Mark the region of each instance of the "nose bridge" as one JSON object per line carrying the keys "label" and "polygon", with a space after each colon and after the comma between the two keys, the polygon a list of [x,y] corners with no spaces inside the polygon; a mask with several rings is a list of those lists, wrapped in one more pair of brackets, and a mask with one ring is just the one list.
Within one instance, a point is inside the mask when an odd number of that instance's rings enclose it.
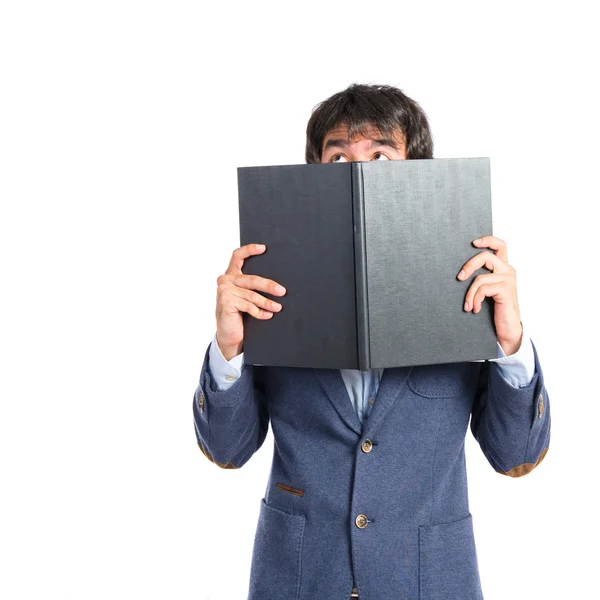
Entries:
{"label": "nose bridge", "polygon": [[368,138],[360,138],[352,141],[351,140],[351,144],[348,148],[348,153],[352,161],[363,161],[368,160],[368,149],[371,144],[371,140]]}

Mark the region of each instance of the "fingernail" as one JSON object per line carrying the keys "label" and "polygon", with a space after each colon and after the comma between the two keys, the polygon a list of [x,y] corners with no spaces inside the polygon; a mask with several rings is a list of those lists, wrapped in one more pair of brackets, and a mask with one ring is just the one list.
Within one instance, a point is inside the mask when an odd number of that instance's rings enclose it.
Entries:
{"label": "fingernail", "polygon": [[284,287],[280,285],[277,285],[275,289],[277,293],[283,294],[286,291]]}
{"label": "fingernail", "polygon": [[459,279],[463,279],[466,275],[466,273],[464,269],[459,272],[458,277]]}
{"label": "fingernail", "polygon": [[474,244],[478,244],[483,240],[480,238],[477,239],[473,241]]}
{"label": "fingernail", "polygon": [[467,300],[464,305],[464,310],[467,311],[469,310],[469,303]]}
{"label": "fingernail", "polygon": [[255,245],[257,250],[263,250],[265,247],[265,245],[263,244],[257,244]]}

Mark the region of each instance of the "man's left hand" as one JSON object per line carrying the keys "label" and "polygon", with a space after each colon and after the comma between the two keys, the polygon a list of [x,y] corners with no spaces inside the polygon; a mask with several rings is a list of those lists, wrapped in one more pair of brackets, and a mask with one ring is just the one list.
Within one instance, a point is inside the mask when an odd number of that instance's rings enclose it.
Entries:
{"label": "man's left hand", "polygon": [[476,270],[483,267],[490,269],[491,273],[478,275],[473,281],[466,294],[464,310],[478,313],[481,309],[482,302],[486,296],[494,298],[494,320],[497,339],[507,357],[519,350],[521,344],[523,331],[518,303],[516,283],[516,271],[507,261],[507,249],[505,241],[493,236],[484,236],[472,242],[477,248],[490,248],[493,252],[484,250],[467,261],[458,275],[458,279],[465,280]]}

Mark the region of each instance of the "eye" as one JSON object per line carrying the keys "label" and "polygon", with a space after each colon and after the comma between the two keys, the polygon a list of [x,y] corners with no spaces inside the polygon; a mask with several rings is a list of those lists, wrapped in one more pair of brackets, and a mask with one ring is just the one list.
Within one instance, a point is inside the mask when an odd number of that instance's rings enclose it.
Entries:
{"label": "eye", "polygon": [[334,163],[335,162],[343,162],[336,159],[341,158],[345,160],[343,161],[347,160],[342,155],[336,154],[331,157],[329,161],[330,162]]}
{"label": "eye", "polygon": [[386,155],[380,152],[378,152],[374,154],[374,157],[379,156],[383,158],[380,160],[390,160]]}

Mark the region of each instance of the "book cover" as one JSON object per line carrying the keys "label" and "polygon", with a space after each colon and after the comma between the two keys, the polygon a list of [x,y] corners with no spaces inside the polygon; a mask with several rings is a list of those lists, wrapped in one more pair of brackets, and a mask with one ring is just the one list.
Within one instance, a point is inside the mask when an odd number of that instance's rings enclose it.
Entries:
{"label": "book cover", "polygon": [[481,251],[470,243],[479,236],[492,234],[492,221],[489,158],[435,159],[265,166],[238,168],[240,244],[265,243],[266,252],[246,259],[242,272],[269,278],[285,286],[288,293],[281,297],[259,292],[283,305],[283,309],[267,321],[244,314],[244,360],[248,364],[343,369],[369,369],[480,360],[498,356],[491,298],[486,298],[478,314],[463,311],[464,297],[474,278],[488,269],[478,269],[466,282],[455,278],[464,262]]}

